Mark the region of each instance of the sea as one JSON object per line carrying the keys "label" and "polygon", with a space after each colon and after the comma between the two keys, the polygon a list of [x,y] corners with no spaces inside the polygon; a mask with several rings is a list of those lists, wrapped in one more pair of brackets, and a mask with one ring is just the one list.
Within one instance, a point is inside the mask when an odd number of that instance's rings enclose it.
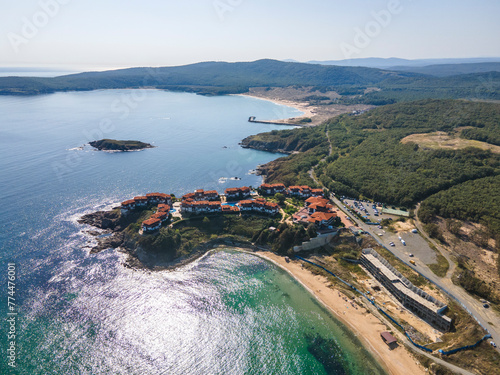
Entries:
{"label": "sea", "polygon": [[[179,196],[198,188],[222,191],[228,187],[260,185],[262,178],[252,173],[256,167],[283,155],[241,148],[238,143],[248,135],[287,127],[249,123],[248,116],[264,119],[287,118],[301,114],[297,109],[239,95],[212,97],[155,90],[100,90],[88,92],[68,92],[34,96],[0,96],[0,276],[1,284],[0,374],[201,374],[381,374],[385,373],[355,335],[337,320],[302,286],[277,266],[253,255],[230,249],[212,252],[192,263],[174,271],[152,272],[124,267],[124,255],[113,248],[91,255],[88,249],[94,239],[87,233],[91,228],[78,224],[77,219],[86,213],[110,208],[127,199],[150,192],[165,192]],[[155,148],[132,152],[102,152],[93,150],[87,142],[103,138],[150,142]]]}

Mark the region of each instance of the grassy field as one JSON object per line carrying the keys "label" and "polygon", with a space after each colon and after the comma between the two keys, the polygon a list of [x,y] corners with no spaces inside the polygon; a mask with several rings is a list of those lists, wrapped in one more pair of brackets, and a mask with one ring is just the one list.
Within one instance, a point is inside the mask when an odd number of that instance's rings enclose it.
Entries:
{"label": "grassy field", "polygon": [[429,149],[444,149],[455,150],[464,149],[468,147],[474,147],[500,154],[500,146],[493,145],[488,143],[475,140],[464,139],[459,137],[459,133],[450,134],[442,131],[437,131],[437,132],[418,134],[413,134],[406,137],[400,141],[404,144],[412,142],[418,144],[420,148]]}

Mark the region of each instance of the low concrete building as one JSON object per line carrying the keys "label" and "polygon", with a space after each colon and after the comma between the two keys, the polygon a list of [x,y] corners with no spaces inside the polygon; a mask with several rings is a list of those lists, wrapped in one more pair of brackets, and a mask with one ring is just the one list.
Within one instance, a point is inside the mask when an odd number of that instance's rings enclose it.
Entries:
{"label": "low concrete building", "polygon": [[451,328],[452,320],[443,314],[447,309],[447,305],[436,299],[415,286],[392,266],[388,262],[373,249],[363,249],[360,261],[363,266],[404,306],[430,324],[443,331],[447,331]]}

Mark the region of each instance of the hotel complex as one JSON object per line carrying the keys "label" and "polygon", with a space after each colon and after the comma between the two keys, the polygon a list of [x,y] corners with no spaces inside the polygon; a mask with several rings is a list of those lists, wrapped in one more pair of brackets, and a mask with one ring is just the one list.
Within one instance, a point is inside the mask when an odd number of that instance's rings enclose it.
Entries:
{"label": "hotel complex", "polygon": [[[245,186],[243,187],[225,189],[225,194],[221,196],[216,190],[206,191],[198,189],[193,192],[183,195],[181,199],[180,212],[183,216],[229,213],[260,213],[270,215],[278,215],[281,207],[276,203],[268,201],[264,198],[251,199],[252,189]],[[319,226],[330,224],[336,215],[331,209],[332,207],[327,199],[322,198],[324,192],[320,189],[312,189],[308,186],[291,186],[287,189],[284,184],[263,184],[258,188],[262,195],[273,195],[277,193],[299,198],[310,198],[306,201],[307,211],[309,218],[304,224],[314,223]],[[168,220],[172,206],[172,199],[170,195],[162,193],[150,193],[145,196],[139,196],[121,203],[121,213],[125,214],[136,209],[158,204],[158,210],[148,219],[143,221],[142,226],[143,233],[153,232],[161,228],[162,224]],[[221,202],[223,196],[226,203]]]}
{"label": "hotel complex", "polygon": [[374,249],[363,249],[360,260],[362,265],[400,302],[411,311],[435,327],[443,331],[449,331],[451,327],[452,321],[449,317],[443,315],[448,306],[436,299],[415,286],[392,266],[381,256]]}

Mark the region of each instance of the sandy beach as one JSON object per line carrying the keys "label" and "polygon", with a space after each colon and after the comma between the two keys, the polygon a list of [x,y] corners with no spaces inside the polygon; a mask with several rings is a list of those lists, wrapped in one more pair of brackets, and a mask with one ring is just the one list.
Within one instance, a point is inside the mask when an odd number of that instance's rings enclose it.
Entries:
{"label": "sandy beach", "polygon": [[[250,94],[251,93],[246,93],[242,94],[237,94],[235,95],[251,97],[257,99],[264,100],[272,102],[276,104],[288,106],[296,109],[304,113],[302,115],[293,119],[299,119],[307,117],[314,117],[316,113],[317,107],[311,106],[305,102],[301,102],[294,100],[289,100],[274,98],[268,98]],[[281,121],[285,122],[289,119]],[[270,120],[275,120],[273,119],[267,119]]]}
{"label": "sandy beach", "polygon": [[400,345],[396,348],[392,350],[383,342],[380,336],[381,332],[387,331],[387,327],[376,317],[370,313],[366,312],[365,308],[357,306],[357,310],[342,293],[329,287],[327,279],[322,276],[313,274],[302,266],[300,261],[292,261],[286,262],[284,258],[271,252],[259,251],[253,254],[272,262],[286,271],[306,288],[344,324],[354,332],[364,345],[389,373],[393,375],[408,374],[426,374],[425,370],[407,350],[404,346]]}
{"label": "sandy beach", "polygon": [[361,104],[352,105],[338,104],[329,104],[313,105],[307,100],[313,95],[326,95],[334,100],[340,97],[336,92],[329,92],[323,93],[315,91],[310,91],[306,89],[280,88],[273,88],[269,90],[262,88],[251,88],[249,92],[235,95],[250,97],[257,99],[270,101],[276,104],[289,106],[297,109],[304,113],[303,115],[291,118],[278,120],[269,118],[267,119],[256,119],[258,120],[273,121],[287,123],[296,123],[304,118],[310,118],[312,122],[307,122],[300,125],[307,126],[316,126],[333,117],[346,113],[351,113],[354,111],[362,111],[374,108],[374,106]]}

